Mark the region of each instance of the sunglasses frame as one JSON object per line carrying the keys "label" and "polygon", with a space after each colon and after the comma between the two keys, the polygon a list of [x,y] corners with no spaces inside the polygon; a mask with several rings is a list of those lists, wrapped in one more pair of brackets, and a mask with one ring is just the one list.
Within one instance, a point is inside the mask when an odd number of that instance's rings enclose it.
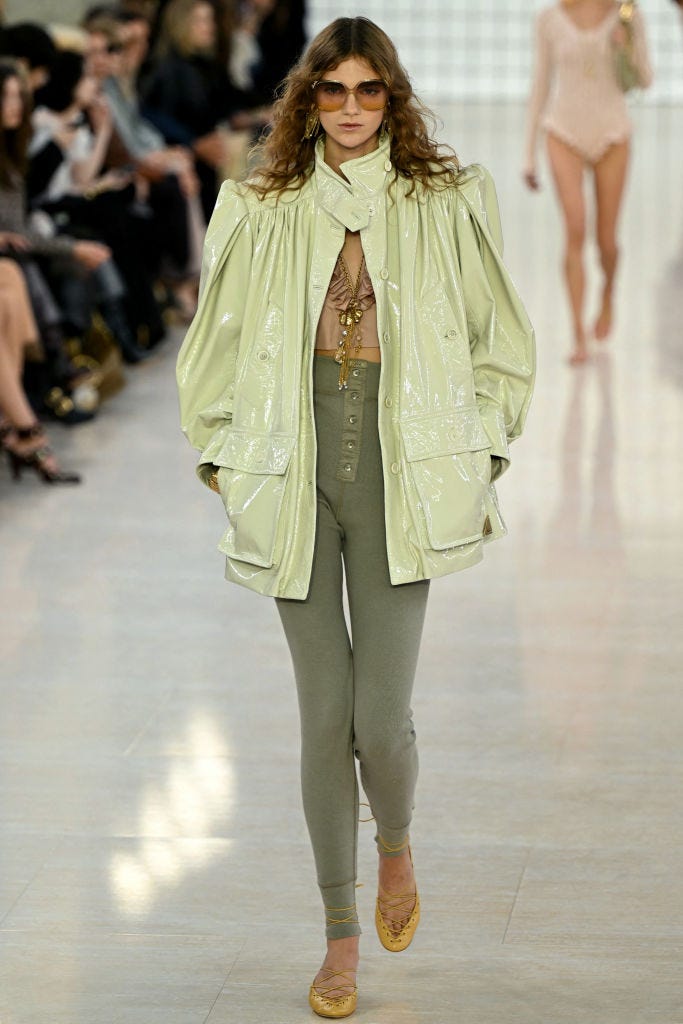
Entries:
{"label": "sunglasses frame", "polygon": [[[359,82],[351,89],[344,85],[344,83],[330,79],[318,79],[311,84],[311,91],[315,94],[316,89],[321,85],[327,84],[339,86],[346,91],[340,105],[327,108],[321,107],[318,103],[318,108],[324,112],[335,112],[342,109],[351,93],[362,110],[375,111],[382,109],[390,99],[390,94],[389,85],[381,78],[375,79],[370,79]],[[358,95],[357,90],[364,86],[376,84],[383,86],[387,93],[386,98],[381,106],[373,107],[365,107]]]}

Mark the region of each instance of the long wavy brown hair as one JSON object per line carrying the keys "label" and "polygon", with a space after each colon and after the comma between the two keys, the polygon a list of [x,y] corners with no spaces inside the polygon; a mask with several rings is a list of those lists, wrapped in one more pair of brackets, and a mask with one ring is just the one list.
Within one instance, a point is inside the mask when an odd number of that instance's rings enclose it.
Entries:
{"label": "long wavy brown hair", "polygon": [[20,85],[23,107],[21,122],[16,129],[6,129],[0,125],[0,188],[11,188],[15,186],[17,176],[23,177],[27,169],[27,153],[31,132],[31,101],[25,77],[18,64],[6,57],[0,60],[0,102],[4,97],[6,83],[11,79],[16,78]]}
{"label": "long wavy brown hair", "polygon": [[412,181],[408,194],[414,191],[416,180],[428,188],[444,187],[455,182],[461,166],[453,150],[439,147],[429,134],[437,129],[434,114],[414,95],[408,74],[400,62],[395,46],[383,30],[365,17],[342,17],[335,20],[318,34],[282,83],[274,106],[272,132],[255,149],[256,163],[253,180],[248,184],[262,197],[274,191],[278,196],[287,190],[299,188],[313,173],[315,143],[322,133],[320,126],[311,139],[303,138],[307,116],[313,109],[312,86],[321,76],[351,57],[365,61],[389,87],[390,97],[385,115],[390,137],[391,157],[396,175]]}

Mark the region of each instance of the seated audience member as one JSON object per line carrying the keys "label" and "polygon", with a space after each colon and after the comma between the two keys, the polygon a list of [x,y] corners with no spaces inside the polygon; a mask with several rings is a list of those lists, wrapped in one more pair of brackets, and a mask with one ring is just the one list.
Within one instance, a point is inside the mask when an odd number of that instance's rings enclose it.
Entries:
{"label": "seated audience member", "polygon": [[[109,261],[111,254],[109,249],[100,243],[68,237],[50,236],[29,227],[26,219],[25,182],[28,143],[30,138],[30,97],[18,66],[5,58],[0,63],[0,253],[19,261],[28,286],[32,307],[38,323],[46,357],[46,383],[70,390],[77,375],[67,355],[62,327],[63,316],[36,260],[43,257],[60,260],[70,269],[72,277],[86,279]],[[59,405],[52,410],[67,422],[77,422],[92,415],[80,414],[71,401],[59,395]]]}
{"label": "seated audience member", "polygon": [[149,57],[151,27],[149,19],[139,11],[122,8],[116,14],[115,19],[119,26],[119,37],[121,45],[120,69],[119,80],[124,93],[131,97],[137,97],[138,93],[140,77],[148,63]]}
{"label": "seated audience member", "polygon": [[50,35],[42,26],[29,22],[23,22],[6,26],[0,38],[0,48],[2,55],[13,58],[26,78],[29,90],[33,92],[47,83],[56,54],[56,47]]}
{"label": "seated audience member", "polygon": [[268,112],[254,109],[253,100],[232,85],[226,66],[217,58],[217,27],[215,6],[210,0],[172,0],[165,6],[152,67],[141,85],[141,103],[146,116],[163,133],[167,143],[186,147],[194,153],[201,185],[204,216],[208,221],[215,203],[219,184],[218,174],[228,161],[227,133],[218,129],[228,124],[241,129],[261,129],[268,121]]}
{"label": "seated audience member", "polygon": [[272,103],[276,89],[303,52],[306,41],[304,26],[305,20],[305,9],[304,0],[248,0],[244,7],[246,19],[251,16],[254,27],[256,47],[259,58],[251,70],[252,88],[262,103]]}
{"label": "seated audience member", "polygon": [[[109,19],[86,20],[86,72],[98,80],[112,114],[114,137],[107,165],[112,166],[118,160],[134,170],[139,181],[146,183],[148,203],[153,213],[160,265],[160,271],[172,288],[175,300],[184,313],[191,315],[196,307],[196,285],[201,257],[201,248],[205,225],[198,198],[199,186],[191,153],[182,148],[166,146],[163,136],[140,115],[136,98],[126,95],[122,82],[120,29],[116,21]],[[117,146],[118,156],[113,155]]]}
{"label": "seated audience member", "polygon": [[[5,27],[0,38],[0,54],[14,60],[22,73],[30,95],[47,83],[56,55],[56,48],[51,37],[42,26],[25,22]],[[34,154],[28,174],[27,183],[27,191],[29,195],[35,190],[40,190],[58,165],[61,159],[58,149],[50,145],[46,145]]]}
{"label": "seated audience member", "polygon": [[39,334],[32,312],[25,281],[17,263],[0,257],[0,444],[7,455],[14,479],[19,480],[24,469],[34,471],[46,484],[79,483],[80,477],[76,474],[62,471],[50,447],[45,429],[35,416],[22,385],[23,364],[26,345],[37,342]]}
{"label": "seated audience member", "polygon": [[[73,332],[81,335],[89,327],[93,305],[98,304],[117,343],[129,354],[136,348],[120,301],[125,290],[117,269],[110,259],[111,251],[87,235],[79,241],[67,236],[63,245],[51,221],[45,217],[35,224],[26,222],[26,180],[31,164],[31,107],[30,82],[37,79],[25,76],[17,62],[5,61],[0,74],[2,86],[2,150],[0,156],[0,231],[9,233],[10,241],[5,240],[5,247],[19,249],[11,240],[12,236],[22,237],[25,243],[21,258],[38,322],[45,339],[45,350],[57,360],[51,367],[63,366],[64,342],[60,332],[65,319]],[[42,139],[36,149],[38,156],[49,148],[62,160],[63,155],[59,139]],[[51,284],[59,288],[65,315],[56,307],[51,290],[43,275],[46,270]],[[59,257],[41,268],[36,261],[37,257]],[[52,177],[55,172],[55,160],[50,160]],[[29,33],[30,26],[23,26],[25,35]],[[57,56],[53,52],[52,65]],[[22,80],[28,88],[22,89]]]}
{"label": "seated audience member", "polygon": [[[122,311],[137,338],[147,347],[156,343],[164,336],[164,325],[154,296],[152,279],[149,269],[152,252],[149,239],[149,219],[137,216],[138,204],[132,172],[117,170],[102,172],[114,128],[107,100],[101,95],[98,81],[85,73],[81,54],[65,51],[57,55],[49,84],[36,94],[36,108],[33,115],[34,134],[46,133],[58,142],[64,159],[41,195],[33,203],[46,211],[70,234],[97,238],[111,248],[126,289]],[[121,346],[124,357],[130,362],[137,362],[143,354],[131,336]]]}

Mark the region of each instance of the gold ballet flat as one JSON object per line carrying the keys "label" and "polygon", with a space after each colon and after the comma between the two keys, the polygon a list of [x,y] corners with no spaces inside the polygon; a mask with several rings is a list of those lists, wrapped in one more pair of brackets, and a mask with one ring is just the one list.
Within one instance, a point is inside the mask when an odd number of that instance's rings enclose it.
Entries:
{"label": "gold ballet flat", "polygon": [[[309,996],[309,1003],[314,1012],[322,1017],[339,1019],[350,1016],[355,1010],[357,1005],[357,988],[355,984],[354,971],[339,970],[335,971],[324,967],[320,969],[326,974],[321,983],[311,985]],[[327,993],[348,989],[349,993],[339,996],[331,996]]]}
{"label": "gold ballet flat", "polygon": [[[399,952],[404,950],[410,945],[419,922],[420,916],[420,903],[417,891],[403,894],[392,894],[385,892],[380,887],[376,903],[375,923],[378,936],[384,948],[392,952]],[[399,918],[400,928],[397,932],[385,922],[385,916],[391,911],[404,911],[414,899],[414,907],[410,912],[406,912],[404,918]]]}

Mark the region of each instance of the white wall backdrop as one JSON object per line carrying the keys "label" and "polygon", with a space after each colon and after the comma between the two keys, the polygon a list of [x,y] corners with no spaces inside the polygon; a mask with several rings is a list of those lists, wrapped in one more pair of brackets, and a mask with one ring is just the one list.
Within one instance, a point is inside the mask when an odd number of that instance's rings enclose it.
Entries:
{"label": "white wall backdrop", "polygon": [[[533,61],[532,48],[534,14],[548,4],[546,0],[366,0],[362,4],[351,0],[308,0],[308,28],[310,37],[335,17],[363,15],[375,21],[392,37],[410,74],[417,92],[427,100],[454,101],[521,100],[527,96]],[[683,27],[678,9],[670,0],[648,0],[640,5],[646,18],[657,78],[653,87],[635,102],[683,103]]]}

